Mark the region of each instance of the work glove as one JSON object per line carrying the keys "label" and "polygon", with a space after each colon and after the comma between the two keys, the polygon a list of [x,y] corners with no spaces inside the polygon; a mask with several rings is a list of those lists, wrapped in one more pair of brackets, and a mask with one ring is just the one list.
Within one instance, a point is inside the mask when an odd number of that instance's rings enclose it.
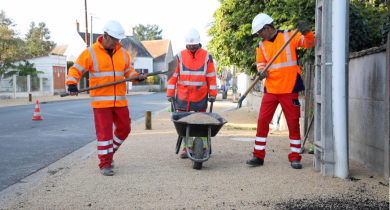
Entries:
{"label": "work glove", "polygon": [[216,99],[216,97],[214,96],[209,96],[208,101],[210,102],[214,102]]}
{"label": "work glove", "polygon": [[169,102],[172,102],[172,100],[175,101],[175,98],[170,96],[167,97],[167,98]]}
{"label": "work glove", "polygon": [[264,69],[259,69],[258,73],[256,74],[260,77],[260,81],[267,77],[268,75],[268,71],[267,71],[260,75],[260,74],[263,70]]}
{"label": "work glove", "polygon": [[68,92],[70,92],[70,95],[78,95],[78,89],[76,85],[72,84],[71,83],[68,87]]}
{"label": "work glove", "polygon": [[[140,82],[144,81],[146,79],[142,79],[138,78],[137,81]],[[144,75],[142,72],[140,75],[139,73],[139,76]]]}
{"label": "work glove", "polygon": [[297,23],[297,29],[302,33],[300,34],[306,35],[309,31],[310,33],[311,29],[308,23],[304,21],[301,21]]}

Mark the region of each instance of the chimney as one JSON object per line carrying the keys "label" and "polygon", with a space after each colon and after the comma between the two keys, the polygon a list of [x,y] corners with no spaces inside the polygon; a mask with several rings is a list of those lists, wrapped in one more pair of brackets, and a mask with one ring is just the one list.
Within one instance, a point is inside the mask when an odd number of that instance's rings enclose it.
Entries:
{"label": "chimney", "polygon": [[134,36],[134,28],[132,27],[130,27],[130,32],[129,36]]}
{"label": "chimney", "polygon": [[79,32],[79,23],[77,21],[77,19],[75,24],[76,26],[76,31]]}

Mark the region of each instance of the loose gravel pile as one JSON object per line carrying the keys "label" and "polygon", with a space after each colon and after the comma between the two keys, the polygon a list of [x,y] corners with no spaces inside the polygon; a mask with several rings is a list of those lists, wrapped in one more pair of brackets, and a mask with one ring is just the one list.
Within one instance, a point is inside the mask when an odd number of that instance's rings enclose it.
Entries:
{"label": "loose gravel pile", "polygon": [[213,123],[220,123],[219,120],[218,120],[211,116],[201,113],[196,113],[182,118],[177,121],[192,123],[200,123],[204,124]]}

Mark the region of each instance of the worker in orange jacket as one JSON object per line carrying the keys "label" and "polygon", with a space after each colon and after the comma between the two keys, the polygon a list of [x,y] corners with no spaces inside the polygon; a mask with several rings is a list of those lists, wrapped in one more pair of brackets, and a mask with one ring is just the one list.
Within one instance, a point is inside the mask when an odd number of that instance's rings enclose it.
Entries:
{"label": "worker in orange jacket", "polygon": [[[98,37],[97,42],[83,51],[74,64],[69,70],[66,83],[69,92],[71,96],[78,95],[77,85],[84,73],[89,71],[89,77],[90,87],[112,82],[139,75],[138,81],[133,80],[132,82],[143,81],[147,76],[138,74],[131,65],[131,60],[127,51],[121,47],[120,40],[126,38],[124,29],[118,21],[114,20],[110,20],[105,25],[103,29],[104,33],[103,36]],[[120,83],[118,84],[99,88],[90,91],[91,103],[94,113],[97,141],[98,158],[101,160],[99,166],[102,174],[106,176],[111,176],[114,174],[112,170],[114,166],[113,156],[120,146],[130,133],[131,129],[131,122],[126,95],[126,83]],[[116,127],[113,133],[113,123]]]}
{"label": "worker in orange jacket", "polygon": [[[213,59],[209,52],[201,48],[200,40],[200,36],[197,30],[192,28],[187,31],[185,38],[186,49],[182,50],[175,56],[178,61],[178,64],[173,75],[168,82],[167,95],[169,101],[176,100],[176,107],[178,112],[188,112],[192,111],[199,112],[205,112],[207,108],[207,102],[215,101],[217,94],[216,74]],[[180,157],[184,159],[188,157],[186,149],[184,148]],[[175,96],[175,90],[177,90],[176,99]],[[203,138],[204,141],[207,141],[207,138]]]}
{"label": "worker in orange jacket", "polygon": [[273,19],[266,14],[262,13],[256,16],[252,23],[253,34],[257,34],[262,39],[259,43],[257,50],[256,59],[258,74],[261,80],[266,78],[263,97],[260,109],[253,158],[247,161],[246,163],[253,166],[259,166],[264,164],[265,150],[269,126],[275,111],[280,102],[288,124],[291,152],[288,156],[292,168],[297,169],[301,169],[301,142],[299,122],[300,114],[300,104],[298,98],[298,92],[305,90],[303,82],[296,52],[297,47],[308,48],[315,45],[315,37],[308,24],[302,21],[297,24],[297,27],[300,32],[291,41],[264,74],[260,74],[268,63],[282,47],[294,32],[293,30],[276,30],[273,25]]}

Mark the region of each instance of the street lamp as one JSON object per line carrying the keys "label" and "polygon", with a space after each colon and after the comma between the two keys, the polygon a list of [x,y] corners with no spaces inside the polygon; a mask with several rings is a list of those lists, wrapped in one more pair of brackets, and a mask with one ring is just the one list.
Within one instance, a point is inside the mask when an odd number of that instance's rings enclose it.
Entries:
{"label": "street lamp", "polygon": [[93,26],[92,22],[93,18],[97,19],[101,19],[99,18],[95,15],[96,14],[90,13],[91,17],[91,30],[90,41],[90,45],[94,44],[93,43],[93,29],[92,31]]}

